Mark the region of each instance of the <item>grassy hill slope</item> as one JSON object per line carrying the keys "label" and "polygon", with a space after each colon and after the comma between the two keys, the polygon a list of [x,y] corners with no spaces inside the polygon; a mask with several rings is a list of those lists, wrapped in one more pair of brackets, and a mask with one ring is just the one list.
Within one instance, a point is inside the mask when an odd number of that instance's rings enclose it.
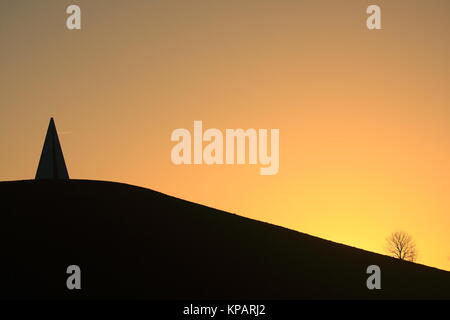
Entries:
{"label": "grassy hill slope", "polygon": [[[59,181],[30,181],[0,182],[0,239],[2,284],[0,288],[0,298],[129,298],[152,299],[288,299],[373,298],[377,299],[404,298],[450,298],[450,273],[421,265],[410,263],[336,243],[273,225],[253,220],[172,197],[151,190],[118,183],[79,180]],[[72,264],[80,265],[82,272],[82,291],[71,291],[66,288],[66,267]],[[382,274],[382,290],[367,290],[366,285],[366,267],[372,264],[380,265]]]}

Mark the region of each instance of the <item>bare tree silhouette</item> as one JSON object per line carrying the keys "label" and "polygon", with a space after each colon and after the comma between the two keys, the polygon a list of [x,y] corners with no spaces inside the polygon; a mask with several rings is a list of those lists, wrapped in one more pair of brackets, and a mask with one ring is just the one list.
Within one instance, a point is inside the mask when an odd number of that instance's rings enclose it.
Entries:
{"label": "bare tree silhouette", "polygon": [[415,244],[411,236],[405,232],[394,232],[386,239],[387,243],[386,251],[392,256],[401,260],[405,260],[413,262],[417,259],[417,252]]}

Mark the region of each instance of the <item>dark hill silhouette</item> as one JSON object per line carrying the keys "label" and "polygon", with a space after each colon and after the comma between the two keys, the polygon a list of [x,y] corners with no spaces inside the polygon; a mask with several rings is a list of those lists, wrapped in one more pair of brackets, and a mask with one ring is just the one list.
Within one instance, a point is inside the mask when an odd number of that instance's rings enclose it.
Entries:
{"label": "dark hill silhouette", "polygon": [[[165,195],[151,190],[118,183],[79,180],[39,181],[0,182],[1,212],[0,220],[1,274],[0,298],[75,298],[226,299],[380,298],[450,298],[450,272],[398,260],[232,214]],[[66,287],[66,267],[72,264],[80,265],[82,272],[82,291],[69,291]],[[366,267],[372,264],[380,265],[382,272],[382,290],[367,290],[366,285]]]}

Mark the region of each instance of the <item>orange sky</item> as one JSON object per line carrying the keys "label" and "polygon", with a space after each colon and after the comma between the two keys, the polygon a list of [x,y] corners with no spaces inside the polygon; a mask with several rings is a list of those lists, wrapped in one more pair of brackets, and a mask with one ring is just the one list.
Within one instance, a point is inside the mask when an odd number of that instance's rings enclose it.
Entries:
{"label": "orange sky", "polygon": [[[85,1],[15,1],[0,1],[0,180],[30,179],[34,177],[49,117],[55,117],[70,176],[74,178],[119,181],[150,188],[179,197],[361,248],[382,253],[386,236],[393,231],[405,230],[415,238],[419,252],[418,262],[450,271],[450,58],[450,4],[448,0],[347,1],[315,0],[169,1],[107,0]],[[259,176],[259,165],[176,166],[170,161],[171,133],[176,128],[192,128],[194,120],[202,120],[205,128],[280,128],[280,172],[274,176]],[[67,31],[65,8],[72,3],[82,8],[82,31]],[[383,30],[369,31],[364,23],[368,4],[380,4]]]}

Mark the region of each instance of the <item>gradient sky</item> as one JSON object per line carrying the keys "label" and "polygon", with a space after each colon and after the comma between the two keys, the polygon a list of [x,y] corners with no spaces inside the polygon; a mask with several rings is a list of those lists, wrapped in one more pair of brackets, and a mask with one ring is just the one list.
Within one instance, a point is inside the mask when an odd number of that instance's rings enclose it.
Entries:
{"label": "gradient sky", "polygon": [[[395,1],[331,0],[217,0],[213,1],[111,0],[68,1],[0,0],[0,180],[14,180],[34,178],[49,118],[55,117],[70,176],[74,178],[117,181],[151,188],[168,194],[375,252],[384,253],[385,238],[393,231],[403,230],[411,234],[416,241],[419,253],[418,262],[450,271],[450,41],[450,2],[446,0],[399,0]],[[280,172],[274,176],[259,176],[259,165],[176,166],[170,161],[171,133],[176,128],[192,128],[193,120],[202,120],[205,128],[280,128]],[[77,3],[82,8],[82,31],[66,30],[66,6]],[[366,7],[376,3],[382,7],[382,30],[370,31],[366,28]]]}

